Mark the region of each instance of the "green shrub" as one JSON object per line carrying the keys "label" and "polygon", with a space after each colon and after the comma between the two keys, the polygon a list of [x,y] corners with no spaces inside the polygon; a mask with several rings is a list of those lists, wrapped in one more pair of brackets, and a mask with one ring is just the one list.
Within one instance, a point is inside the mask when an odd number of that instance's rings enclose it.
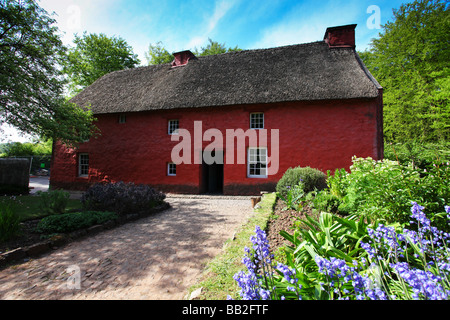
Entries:
{"label": "green shrub", "polygon": [[49,216],[42,219],[37,226],[36,230],[41,233],[47,234],[58,233],[65,233],[75,231],[80,229],[87,228],[91,226],[104,223],[110,220],[118,219],[118,215],[116,213],[108,212],[86,211],[84,212],[79,212],[56,215]]}
{"label": "green shrub", "polygon": [[339,197],[331,193],[327,190],[323,190],[318,192],[312,197],[312,203],[314,208],[320,211],[328,212],[333,213],[338,213],[339,211],[339,207],[341,203],[341,201]]}
{"label": "green shrub", "polygon": [[37,192],[40,202],[40,208],[44,214],[50,215],[57,214],[61,214],[65,212],[70,196],[69,192],[61,190],[51,190],[53,191],[43,192],[41,191]]}
{"label": "green shrub", "polygon": [[12,237],[17,234],[20,229],[20,216],[16,212],[14,208],[10,203],[0,202],[0,242],[7,241]]}
{"label": "green shrub", "polygon": [[298,211],[300,210],[302,205],[301,202],[305,195],[304,189],[304,185],[302,181],[300,181],[299,184],[292,186],[294,187],[289,187],[288,185],[286,194],[285,198],[281,193],[279,194],[280,198],[284,201],[286,205],[286,209],[290,209]]}
{"label": "green shrub", "polygon": [[289,188],[296,186],[302,181],[304,188],[303,192],[307,193],[316,190],[322,190],[327,187],[326,180],[326,175],[322,172],[320,170],[308,167],[298,167],[294,168],[289,168],[284,174],[277,184],[276,190],[282,197],[286,197]]}
{"label": "green shrub", "polygon": [[417,168],[424,169],[430,168],[434,162],[439,161],[443,162],[450,161],[450,142],[422,143],[418,141],[410,141],[403,143],[385,143],[384,157],[389,160],[396,161],[403,165],[408,165],[410,164]]}
{"label": "green shrub", "polygon": [[341,190],[339,212],[343,213],[363,215],[381,219],[389,223],[398,222],[404,224],[408,224],[410,220],[408,212],[411,201],[416,201],[426,206],[430,218],[438,228],[445,230],[449,228],[442,219],[434,219],[435,215],[441,213],[442,209],[450,200],[450,167],[448,163],[436,163],[427,170],[418,169],[410,165],[402,165],[395,161],[388,160],[376,161],[370,158],[354,158],[349,174],[332,179],[331,184],[341,184],[341,186],[334,186],[334,188]]}

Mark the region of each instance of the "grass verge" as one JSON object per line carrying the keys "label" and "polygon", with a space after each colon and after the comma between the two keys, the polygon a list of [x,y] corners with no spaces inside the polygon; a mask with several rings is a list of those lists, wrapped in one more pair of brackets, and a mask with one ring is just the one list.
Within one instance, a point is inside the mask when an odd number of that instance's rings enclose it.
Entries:
{"label": "grass verge", "polygon": [[264,230],[271,215],[276,201],[276,193],[270,193],[263,196],[258,209],[255,209],[255,212],[249,219],[237,232],[234,239],[229,239],[224,245],[222,252],[207,264],[206,268],[202,276],[202,280],[198,283],[189,288],[189,295],[195,290],[201,287],[203,291],[199,299],[206,300],[226,300],[228,295],[235,299],[239,299],[239,288],[233,278],[234,274],[246,268],[241,261],[244,255],[244,246],[251,247],[250,237],[254,234],[255,227],[259,226]]}

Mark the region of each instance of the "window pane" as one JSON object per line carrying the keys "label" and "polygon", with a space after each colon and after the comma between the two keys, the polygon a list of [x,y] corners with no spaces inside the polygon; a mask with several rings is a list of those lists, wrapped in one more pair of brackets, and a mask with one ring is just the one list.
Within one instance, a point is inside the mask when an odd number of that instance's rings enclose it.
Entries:
{"label": "window pane", "polygon": [[80,154],[79,157],[79,176],[87,176],[89,173],[89,155],[87,154]]}
{"label": "window pane", "polygon": [[248,154],[248,172],[249,176],[259,177],[263,177],[267,176],[267,149],[265,148],[250,148]]}
{"label": "window pane", "polygon": [[168,134],[174,134],[178,133],[179,125],[179,121],[177,120],[170,120],[168,126]]}
{"label": "window pane", "polygon": [[172,175],[175,176],[176,174],[176,165],[172,163],[169,163],[168,166],[168,175]]}
{"label": "window pane", "polygon": [[264,127],[264,113],[251,113],[250,116],[250,128],[253,129],[263,129]]}

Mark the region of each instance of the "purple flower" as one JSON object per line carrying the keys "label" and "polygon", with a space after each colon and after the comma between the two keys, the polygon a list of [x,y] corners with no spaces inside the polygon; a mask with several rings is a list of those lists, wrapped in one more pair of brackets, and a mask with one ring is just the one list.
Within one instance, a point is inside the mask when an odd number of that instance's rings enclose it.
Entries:
{"label": "purple flower", "polygon": [[429,271],[426,271],[418,269],[410,269],[409,265],[405,262],[400,262],[402,263],[391,264],[391,266],[401,278],[405,280],[409,284],[412,289],[413,293],[412,295],[413,299],[417,300],[422,298],[428,300],[444,300],[448,299],[450,292],[449,290],[445,290],[440,283],[442,279]]}

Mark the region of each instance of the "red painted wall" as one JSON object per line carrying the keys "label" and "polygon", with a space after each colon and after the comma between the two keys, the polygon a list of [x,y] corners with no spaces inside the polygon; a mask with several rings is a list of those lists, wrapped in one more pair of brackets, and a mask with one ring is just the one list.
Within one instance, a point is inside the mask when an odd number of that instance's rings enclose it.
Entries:
{"label": "red painted wall", "polygon": [[[193,136],[194,121],[202,121],[204,133],[209,128],[217,128],[225,134],[226,129],[249,129],[249,116],[251,112],[264,112],[265,129],[279,129],[280,154],[278,174],[265,178],[247,178],[247,164],[224,164],[224,194],[257,194],[263,190],[271,191],[288,168],[298,166],[310,166],[324,171],[350,167],[352,156],[382,158],[382,133],[381,104],[379,100],[352,100],[344,101],[282,103],[267,105],[253,105],[152,111],[126,114],[126,123],[122,124],[118,123],[118,114],[97,115],[97,125],[102,135],[79,146],[78,150],[67,149],[59,143],[55,143],[51,173],[51,185],[56,188],[75,189],[85,189],[89,184],[104,180],[150,184],[166,192],[199,193],[202,173],[201,164],[182,164],[177,166],[177,176],[167,176],[167,163],[171,161],[171,151],[179,142],[171,141],[171,137],[167,132],[168,120],[179,119],[180,128],[188,129]],[[80,153],[89,153],[90,173],[88,178],[82,178],[77,175],[77,158]],[[268,138],[268,151],[270,156],[271,142],[269,133]],[[203,149],[212,142],[204,141]]]}

